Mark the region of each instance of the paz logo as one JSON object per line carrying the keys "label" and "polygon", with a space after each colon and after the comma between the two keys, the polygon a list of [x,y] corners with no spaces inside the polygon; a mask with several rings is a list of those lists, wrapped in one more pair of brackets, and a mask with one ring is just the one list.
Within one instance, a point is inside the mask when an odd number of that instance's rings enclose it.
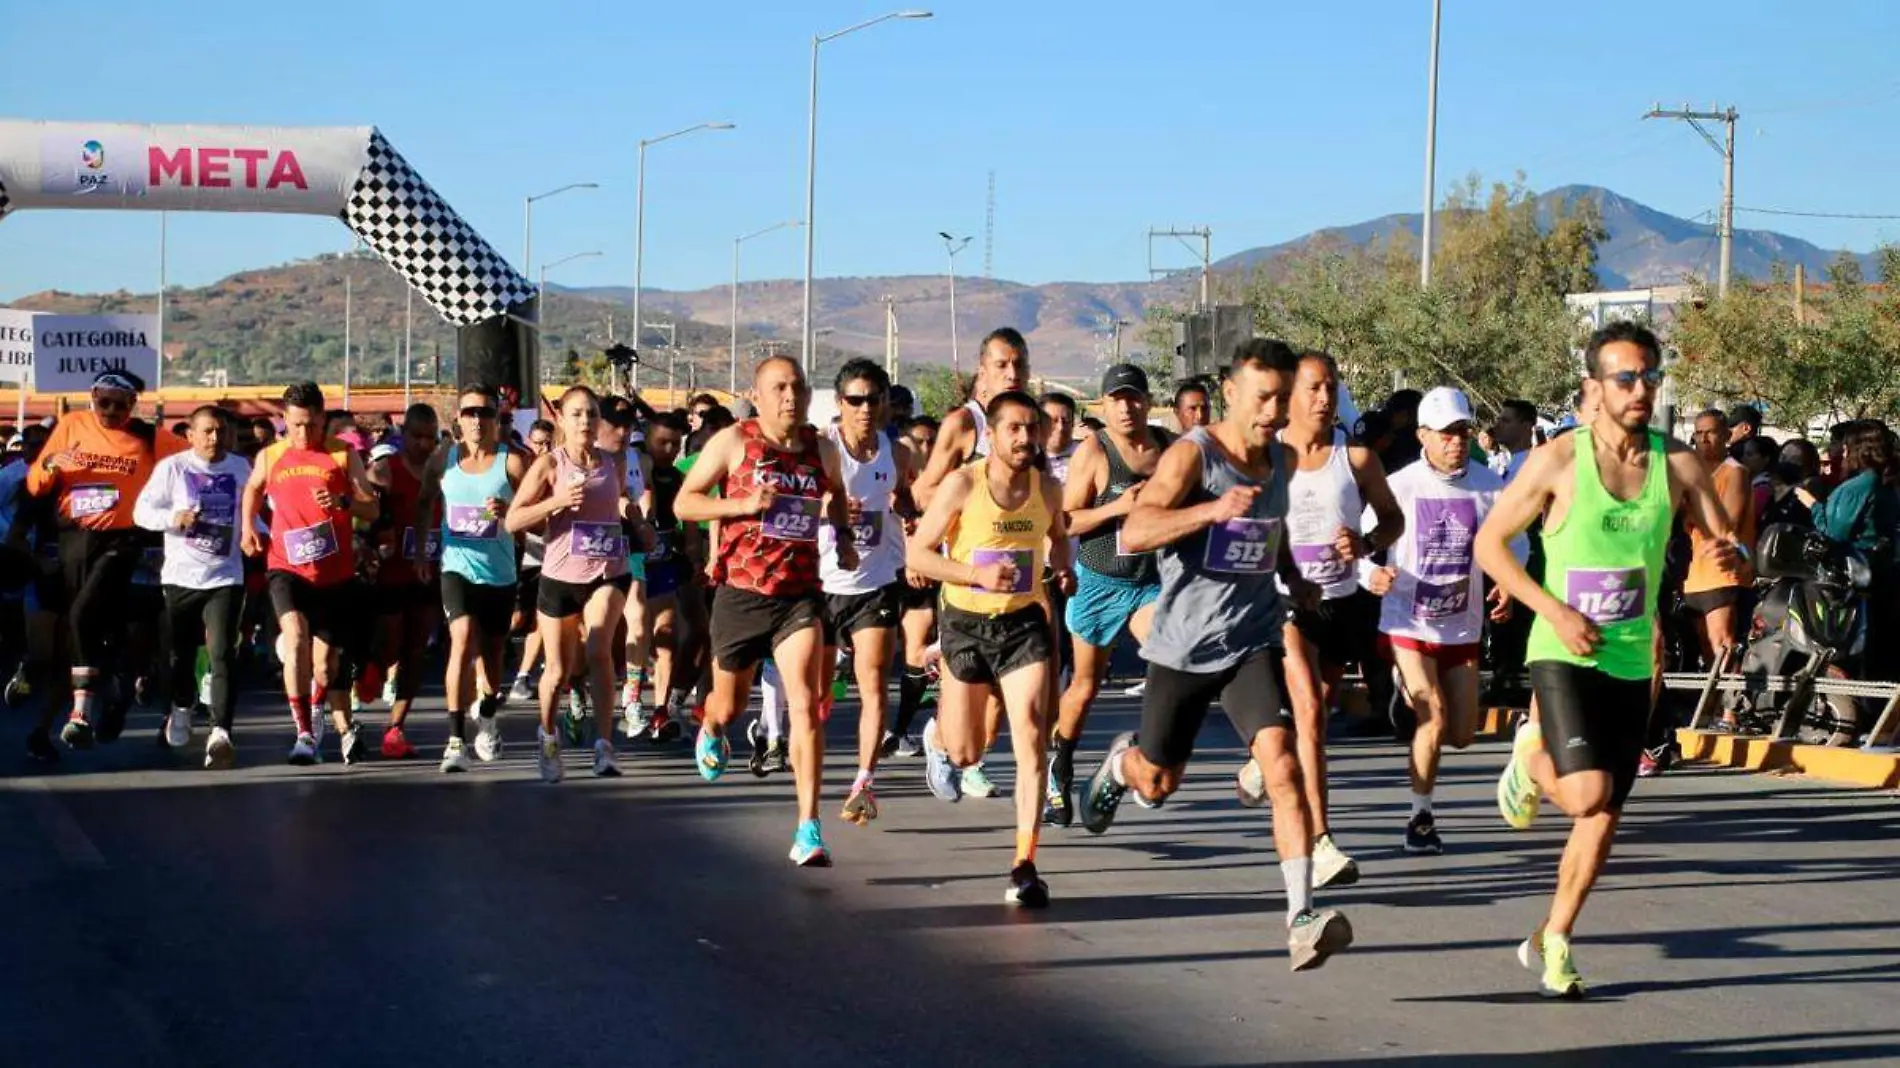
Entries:
{"label": "paz logo", "polygon": [[82,151],[81,160],[84,166],[89,170],[97,171],[104,169],[106,163],[104,146],[98,140],[88,140],[81,147]]}

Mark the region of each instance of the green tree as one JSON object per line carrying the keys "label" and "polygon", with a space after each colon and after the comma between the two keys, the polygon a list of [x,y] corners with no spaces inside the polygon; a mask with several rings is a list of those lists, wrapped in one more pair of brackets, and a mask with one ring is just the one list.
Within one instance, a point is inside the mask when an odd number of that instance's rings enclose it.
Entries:
{"label": "green tree", "polygon": [[908,384],[916,396],[918,414],[940,419],[949,411],[962,404],[969,397],[970,379],[946,367],[929,364],[907,373]]}

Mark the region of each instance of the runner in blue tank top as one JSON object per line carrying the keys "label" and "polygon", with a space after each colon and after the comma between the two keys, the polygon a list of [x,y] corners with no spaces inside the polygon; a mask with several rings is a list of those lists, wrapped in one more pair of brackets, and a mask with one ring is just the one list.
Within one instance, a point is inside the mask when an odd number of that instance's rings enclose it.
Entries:
{"label": "runner in blue tank top", "polygon": [[496,760],[502,752],[497,717],[503,675],[505,650],[515,601],[516,544],[501,522],[528,465],[521,452],[498,442],[498,399],[491,387],[472,385],[460,392],[457,415],[460,441],[440,448],[424,475],[420,514],[426,515],[439,493],[442,503],[441,591],[444,610],[449,622],[450,645],[445,683],[451,730],[440,767],[443,773],[467,772],[470,766],[465,739],[468,708],[478,692],[476,754],[484,763]]}

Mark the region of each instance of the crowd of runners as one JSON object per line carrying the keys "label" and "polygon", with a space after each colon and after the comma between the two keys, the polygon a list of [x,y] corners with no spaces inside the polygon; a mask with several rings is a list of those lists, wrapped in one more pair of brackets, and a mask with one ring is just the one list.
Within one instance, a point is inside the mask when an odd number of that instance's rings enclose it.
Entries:
{"label": "crowd of runners", "polygon": [[[1029,346],[1007,327],[984,338],[969,400],[933,424],[875,362],[854,359],[835,374],[836,423],[810,425],[811,384],[791,358],[757,365],[746,419],[705,398],[669,414],[575,385],[524,435],[513,430],[509,399],[486,385],[462,388],[445,429],[430,406],[411,407],[395,433],[374,442],[340,432],[314,383],[285,390],[280,433],[205,406],[172,433],[133,417],[143,383],[121,372],[98,377],[90,408],[23,435],[23,461],[0,471],[6,585],[22,603],[27,652],[14,686],[33,689],[43,713],[27,748],[45,762],[120,736],[132,702],[164,700],[163,744],[195,747],[194,713],[208,715],[205,767],[232,767],[236,663],[244,655],[276,662],[295,734],[290,764],[324,761],[326,718],[342,762],[417,757],[405,726],[440,641],[450,732],[438,768],[457,775],[502,758],[501,710],[532,705],[539,776],[558,783],[579,748],[596,776],[619,775],[617,742],[686,740],[704,780],[727,774],[738,734],[754,776],[789,771],[796,785],[792,862],[824,867],[824,724],[850,685],[859,695],[855,774],[835,812],[858,826],[875,820],[881,762],[921,755],[928,790],[945,801],[997,792],[985,763],[1006,728],[1014,759],[1014,847],[1005,900],[1032,909],[1051,902],[1036,859],[1045,826],[1110,830],[1125,798],[1156,810],[1180,787],[1208,712],[1218,700],[1247,753],[1233,773],[1242,804],[1271,808],[1293,969],[1315,968],[1353,941],[1349,920],[1314,896],[1362,875],[1329,826],[1325,728],[1348,664],[1395,685],[1411,716],[1404,849],[1434,855],[1444,847],[1432,804],[1442,750],[1471,743],[1479,718],[1479,654],[1487,627],[1529,619],[1524,656],[1534,697],[1497,784],[1498,809],[1512,828],[1529,827],[1546,799],[1572,823],[1548,917],[1518,951],[1551,997],[1583,993],[1568,942],[1635,780],[1650,724],[1658,591],[1674,517],[1687,516],[1710,568],[1732,568],[1745,553],[1705,463],[1649,425],[1662,377],[1657,340],[1640,325],[1612,324],[1588,341],[1579,426],[1533,449],[1527,439],[1494,468],[1471,460],[1478,416],[1456,388],[1418,396],[1401,467],[1350,435],[1332,358],[1261,338],[1238,346],[1217,385],[1185,387],[1173,397],[1175,432],[1150,424],[1156,403],[1142,369],[1119,364],[1104,375],[1095,426],[1084,427],[1071,397],[1028,394]],[[1085,754],[1084,729],[1125,630],[1146,662],[1138,727]],[[363,724],[388,704],[378,746]]]}

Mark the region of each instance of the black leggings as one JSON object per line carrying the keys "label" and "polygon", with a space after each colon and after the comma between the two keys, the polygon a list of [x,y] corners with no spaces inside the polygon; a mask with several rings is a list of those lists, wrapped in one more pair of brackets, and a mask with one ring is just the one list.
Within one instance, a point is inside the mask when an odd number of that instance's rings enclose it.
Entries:
{"label": "black leggings", "polygon": [[107,667],[113,646],[123,647],[127,620],[125,594],[149,537],[140,530],[95,531],[70,526],[59,531],[59,554],[64,577],[75,689],[91,689],[98,672]]}
{"label": "black leggings", "polygon": [[165,585],[166,637],[171,666],[171,703],[176,707],[187,707],[194,701],[196,653],[201,646],[207,649],[211,683],[211,715],[215,726],[231,730],[235,700],[230,680],[243,604],[243,588],[239,584],[204,590]]}

